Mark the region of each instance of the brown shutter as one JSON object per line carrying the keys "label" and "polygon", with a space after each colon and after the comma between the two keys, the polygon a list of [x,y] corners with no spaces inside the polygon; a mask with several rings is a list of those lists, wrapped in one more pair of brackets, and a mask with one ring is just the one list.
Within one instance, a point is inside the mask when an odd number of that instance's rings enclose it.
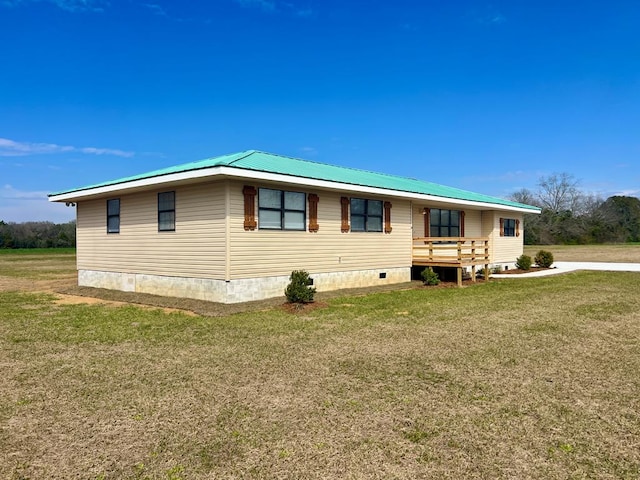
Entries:
{"label": "brown shutter", "polygon": [[257,192],[255,188],[251,186],[244,186],[243,190],[244,200],[244,228],[246,231],[253,230],[257,227],[257,223],[255,217],[255,199]]}
{"label": "brown shutter", "polygon": [[515,221],[516,237],[519,237],[520,235],[520,221],[521,220],[517,219]]}
{"label": "brown shutter", "polygon": [[309,232],[314,232],[312,233],[318,232],[319,228],[318,219],[318,203],[319,199],[318,195],[314,194],[308,194],[309,212]]}
{"label": "brown shutter", "polygon": [[499,223],[500,221],[500,236],[504,236],[504,218],[500,218]]}
{"label": "brown shutter", "polygon": [[424,217],[424,236],[426,237],[430,237],[430,208],[425,208],[423,209]]}
{"label": "brown shutter", "polygon": [[392,204],[389,202],[384,202],[384,221],[385,223],[384,228],[384,232],[386,233],[390,233],[392,232],[391,221],[391,212]]}
{"label": "brown shutter", "polygon": [[350,231],[349,218],[349,202],[350,204],[349,198],[345,197],[341,197],[340,201],[341,203],[341,232],[346,233]]}
{"label": "brown shutter", "polygon": [[464,237],[465,235],[465,211],[460,211],[460,224],[459,235],[460,237]]}

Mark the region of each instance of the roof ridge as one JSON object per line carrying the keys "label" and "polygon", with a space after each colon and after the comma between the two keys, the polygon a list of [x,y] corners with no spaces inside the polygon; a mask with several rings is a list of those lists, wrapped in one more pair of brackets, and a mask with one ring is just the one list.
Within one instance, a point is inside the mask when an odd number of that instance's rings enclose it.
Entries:
{"label": "roof ridge", "polygon": [[[251,149],[253,150],[247,150],[233,154],[222,155],[222,158],[223,157],[227,156],[225,157],[236,155],[238,155],[238,158],[237,158],[232,161],[228,163],[228,166],[232,166],[233,164],[250,156],[254,154],[255,153],[267,153],[265,152],[261,152]],[[219,157],[211,157],[209,160],[220,158],[221,156],[217,156]]]}

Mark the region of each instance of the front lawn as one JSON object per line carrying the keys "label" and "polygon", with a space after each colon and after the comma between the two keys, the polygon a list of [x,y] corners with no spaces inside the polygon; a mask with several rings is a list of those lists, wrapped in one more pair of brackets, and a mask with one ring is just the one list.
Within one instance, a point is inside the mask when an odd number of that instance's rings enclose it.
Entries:
{"label": "front lawn", "polygon": [[521,479],[638,478],[640,471],[640,274],[628,273],[578,272],[546,278],[492,281],[461,289],[417,289],[329,299],[326,307],[294,315],[277,308],[213,318],[132,306],[58,305],[54,294],[0,290],[0,470],[5,478],[172,479],[238,478],[451,478]]}

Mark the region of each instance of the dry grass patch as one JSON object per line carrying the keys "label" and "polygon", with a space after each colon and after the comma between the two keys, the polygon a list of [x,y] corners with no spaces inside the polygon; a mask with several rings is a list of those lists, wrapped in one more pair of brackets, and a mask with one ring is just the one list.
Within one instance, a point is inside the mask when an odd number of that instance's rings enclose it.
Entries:
{"label": "dry grass patch", "polygon": [[0,291],[0,462],[0,471],[10,478],[184,478],[522,478],[638,478],[640,471],[640,306],[638,274],[579,272],[554,277],[490,282],[462,289],[418,289],[327,299],[325,307],[294,316],[277,308],[214,318],[196,317],[131,306],[55,305],[55,295]]}
{"label": "dry grass patch", "polygon": [[545,250],[553,253],[555,261],[576,261],[599,262],[630,263],[640,263],[640,244],[609,244],[605,245],[560,245],[524,246],[524,254],[534,257],[539,250]]}
{"label": "dry grass patch", "polygon": [[48,291],[73,285],[77,283],[76,261],[75,251],[71,249],[0,250],[0,290]]}

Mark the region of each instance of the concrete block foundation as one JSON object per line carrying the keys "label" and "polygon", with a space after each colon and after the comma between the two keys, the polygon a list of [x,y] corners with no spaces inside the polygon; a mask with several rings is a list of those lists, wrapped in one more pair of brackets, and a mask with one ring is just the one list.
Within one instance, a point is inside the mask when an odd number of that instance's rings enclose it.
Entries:
{"label": "concrete block foundation", "polygon": [[[229,280],[230,281],[202,278],[194,278],[98,271],[81,269],[78,273],[78,284],[82,286],[176,297],[190,298],[222,303],[238,303],[284,296],[284,290],[289,282],[289,275]],[[397,267],[383,269],[322,273],[309,273],[318,291],[328,291],[347,288],[354,288],[407,282],[411,280],[411,267]]]}

